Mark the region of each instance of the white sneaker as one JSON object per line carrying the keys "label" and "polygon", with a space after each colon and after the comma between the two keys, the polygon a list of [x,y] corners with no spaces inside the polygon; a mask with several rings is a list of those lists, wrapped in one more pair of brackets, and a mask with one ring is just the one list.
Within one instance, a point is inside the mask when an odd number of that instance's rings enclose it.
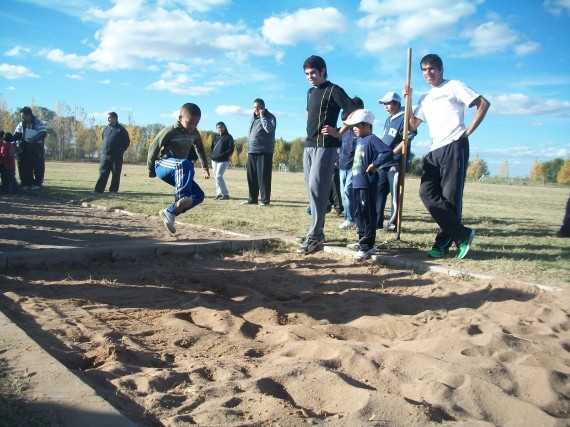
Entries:
{"label": "white sneaker", "polygon": [[352,244],[347,244],[347,248],[355,251],[359,251],[360,249],[360,244],[358,243],[350,243]]}
{"label": "white sneaker", "polygon": [[160,211],[159,215],[163,221],[166,227],[170,232],[174,234],[176,231],[175,225],[174,227],[175,218],[174,214],[171,213],[166,210],[168,209],[163,209],[165,210]]}
{"label": "white sneaker", "polygon": [[396,225],[394,224],[389,224],[387,228],[387,231],[390,232],[395,232],[396,230]]}
{"label": "white sneaker", "polygon": [[41,187],[37,185],[33,185],[29,188],[32,190],[37,190],[41,188]]}
{"label": "white sneaker", "polygon": [[361,250],[356,254],[352,257],[357,261],[363,261],[368,259],[373,255],[375,255],[376,251],[376,247],[374,246],[373,248],[367,251],[363,251]]}
{"label": "white sneaker", "polygon": [[31,188],[28,186],[22,186],[21,189],[24,190],[28,190]]}
{"label": "white sneaker", "polygon": [[356,227],[356,224],[353,222],[346,220],[343,223],[338,226],[339,229],[343,229],[344,230],[354,228]]}

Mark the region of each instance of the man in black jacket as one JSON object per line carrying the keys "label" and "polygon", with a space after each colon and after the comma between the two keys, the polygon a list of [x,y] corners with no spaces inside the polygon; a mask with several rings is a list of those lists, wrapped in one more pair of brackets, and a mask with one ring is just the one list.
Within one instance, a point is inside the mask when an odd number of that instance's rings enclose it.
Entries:
{"label": "man in black jacket", "polygon": [[109,193],[117,193],[119,188],[124,153],[130,144],[130,140],[128,132],[123,126],[118,123],[118,115],[114,112],[109,112],[108,117],[109,124],[104,130],[102,134],[102,141],[100,165],[100,175],[95,187],[94,193],[103,193],[107,184],[109,174],[112,173],[111,183],[109,189]]}

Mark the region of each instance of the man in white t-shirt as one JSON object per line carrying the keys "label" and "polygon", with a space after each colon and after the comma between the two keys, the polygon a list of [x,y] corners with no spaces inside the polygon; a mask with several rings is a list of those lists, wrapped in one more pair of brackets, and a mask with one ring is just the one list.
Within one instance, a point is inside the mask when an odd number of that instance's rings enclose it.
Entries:
{"label": "man in white t-shirt", "polygon": [[[409,123],[410,131],[414,131],[423,122],[427,122],[432,142],[429,153],[424,157],[419,195],[425,206],[441,229],[432,248],[427,254],[430,258],[442,258],[454,241],[458,248],[457,258],[462,259],[467,255],[476,231],[465,226],[461,223],[463,190],[469,157],[469,143],[468,138],[482,122],[490,106],[490,102],[459,80],[444,80],[443,75],[443,62],[437,54],[427,54],[420,62],[423,77],[432,89],[420,98]],[[464,122],[465,106],[469,108],[476,106],[475,116],[467,128]],[[404,86],[404,94],[411,96],[413,91],[411,87]]]}

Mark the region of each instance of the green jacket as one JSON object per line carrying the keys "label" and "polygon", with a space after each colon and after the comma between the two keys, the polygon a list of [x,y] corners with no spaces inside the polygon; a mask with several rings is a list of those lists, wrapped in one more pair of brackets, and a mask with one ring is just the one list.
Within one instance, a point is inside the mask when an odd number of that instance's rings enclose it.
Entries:
{"label": "green jacket", "polygon": [[187,132],[178,121],[175,124],[165,127],[156,135],[149,148],[147,159],[147,165],[149,172],[154,173],[155,170],[154,165],[156,160],[170,158],[188,159],[191,148],[195,146],[196,152],[204,170],[208,172],[208,165],[205,151],[198,129],[191,133]]}

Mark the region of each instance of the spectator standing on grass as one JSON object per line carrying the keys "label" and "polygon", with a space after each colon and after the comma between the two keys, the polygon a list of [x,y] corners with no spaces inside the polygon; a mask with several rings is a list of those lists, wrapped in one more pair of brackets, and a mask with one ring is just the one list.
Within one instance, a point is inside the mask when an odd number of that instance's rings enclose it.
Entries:
{"label": "spectator standing on grass", "polygon": [[30,107],[26,106],[21,109],[20,113],[21,121],[16,127],[13,135],[17,145],[21,151],[18,162],[18,168],[20,179],[22,189],[26,190],[30,189],[37,190],[43,186],[45,171],[45,148],[44,143],[47,133],[43,122],[34,115]]}
{"label": "spectator standing on grass", "polygon": [[273,157],[275,146],[276,117],[265,108],[265,103],[262,99],[258,98],[253,101],[253,116],[250,123],[247,145],[247,173],[248,189],[249,193],[247,201],[242,202],[242,204],[251,204],[263,206],[269,205],[271,200],[271,189],[272,177]]}
{"label": "spectator standing on grass", "polygon": [[212,169],[216,185],[216,200],[228,200],[230,199],[227,187],[223,175],[229,164],[229,159],[234,150],[234,141],[232,135],[228,133],[226,125],[222,122],[217,122],[216,127],[218,133],[214,138],[211,149]]}
{"label": "spectator standing on grass", "polygon": [[109,189],[109,193],[117,193],[119,189],[124,153],[130,145],[130,140],[128,132],[122,125],[118,123],[118,116],[116,112],[108,112],[108,124],[103,131],[102,136],[101,156],[100,160],[99,177],[96,183],[94,193],[104,193],[109,176],[112,173],[111,183]]}
{"label": "spectator standing on grass", "polygon": [[[459,80],[444,80],[443,75],[443,62],[437,54],[427,54],[420,62],[422,74],[425,80],[432,88],[429,92],[421,96],[410,120],[410,131],[414,131],[423,122],[427,122],[432,140],[429,153],[424,157],[419,195],[425,206],[440,228],[432,248],[426,255],[430,258],[442,258],[454,242],[458,248],[457,259],[462,259],[467,255],[475,235],[475,230],[462,225],[462,198],[469,156],[469,143],[468,138],[482,122],[489,108],[490,104],[485,98]],[[476,107],[475,115],[467,128],[464,122],[464,107]],[[413,90],[411,86],[404,85],[404,95],[412,96]]]}
{"label": "spectator standing on grass", "polygon": [[174,203],[158,213],[168,230],[172,233],[176,233],[175,222],[176,217],[203,202],[204,198],[204,193],[194,179],[195,172],[192,162],[188,160],[191,148],[195,144],[196,150],[204,171],[204,178],[209,179],[210,175],[205,152],[201,138],[197,139],[194,133],[201,118],[201,110],[195,103],[186,103],[181,107],[177,122],[162,129],[156,136],[150,145],[147,160],[147,167],[151,178],[157,177],[174,187]]}
{"label": "spectator standing on grass", "polygon": [[[322,249],[325,241],[324,230],[326,212],[330,193],[335,162],[340,142],[338,138],[337,123],[341,110],[344,117],[356,109],[356,105],[341,87],[327,80],[327,69],[325,61],[321,57],[312,55],[304,61],[303,68],[307,80],[312,86],[307,93],[307,136],[304,150],[303,167],[311,214],[311,224],[297,252],[301,254],[308,254]],[[341,135],[347,129],[343,127],[340,132]]]}
{"label": "spectator standing on grass", "polygon": [[1,134],[0,139],[0,162],[1,190],[3,194],[16,193],[19,191],[16,176],[16,154],[18,150],[16,146],[12,143],[13,139],[12,133],[0,131]]}
{"label": "spectator standing on grass", "polygon": [[376,202],[378,191],[378,169],[393,158],[393,151],[372,133],[375,118],[371,111],[364,109],[358,109],[343,123],[348,126],[352,126],[353,130],[357,137],[354,161],[352,171],[353,179],[352,183],[356,210],[355,216],[359,241],[356,243],[347,245],[348,249],[358,250],[353,259],[363,262],[376,252],[375,240],[376,236]]}
{"label": "spectator standing on grass", "polygon": [[[394,156],[393,160],[378,170],[379,178],[377,206],[377,229],[382,229],[384,225],[384,215],[388,194],[391,194],[391,210],[386,229],[388,231],[396,231],[396,220],[398,209],[398,203],[399,199],[398,188],[399,174],[403,148],[404,108],[401,104],[401,98],[396,92],[387,92],[379,101],[384,107],[389,116],[386,120],[383,132],[380,139],[393,150]],[[417,132],[413,132],[408,134],[408,140],[411,141]],[[408,155],[407,160],[411,158]]]}

